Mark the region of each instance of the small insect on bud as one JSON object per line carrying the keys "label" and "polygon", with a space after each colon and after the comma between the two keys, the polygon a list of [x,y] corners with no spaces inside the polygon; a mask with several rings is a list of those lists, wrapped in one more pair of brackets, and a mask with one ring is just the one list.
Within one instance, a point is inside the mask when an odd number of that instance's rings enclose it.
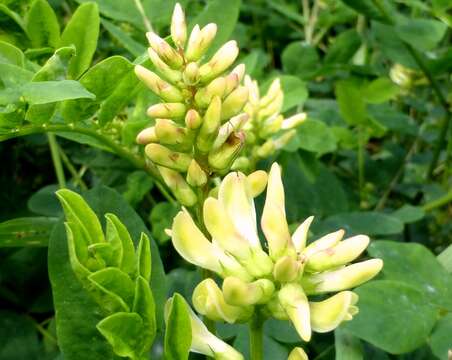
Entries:
{"label": "small insect on bud", "polygon": [[213,56],[207,63],[201,66],[200,71],[201,82],[205,83],[213,79],[219,75],[223,72],[234,62],[238,55],[239,51],[236,41],[232,40],[223,45]]}
{"label": "small insect on bud", "polygon": [[135,68],[135,73],[139,79],[147,85],[156,95],[160,97],[164,100],[170,102],[180,102],[184,100],[183,96],[179,89],[161,79],[158,75],[138,64]]}
{"label": "small insect on bud", "polygon": [[186,24],[185,15],[180,4],[176,3],[173,13],[172,17],[171,26],[171,36],[176,46],[180,48],[184,48],[187,37],[187,28]]}
{"label": "small insect on bud", "polygon": [[183,73],[183,79],[185,83],[186,84],[192,86],[197,84],[199,80],[199,70],[198,66],[196,62],[190,62],[186,67]]}
{"label": "small insect on bud", "polygon": [[192,159],[189,155],[182,153],[172,151],[162,145],[158,144],[150,143],[145,148],[145,152],[147,156],[153,162],[158,165],[164,166],[177,171],[183,172],[187,171],[188,168]]}
{"label": "small insect on bud", "polygon": [[187,61],[197,61],[203,56],[210,46],[216,34],[217,30],[217,24],[211,23],[200,29],[199,25],[195,25],[191,33],[189,38],[188,43],[185,54]]}
{"label": "small insect on bud", "polygon": [[158,138],[155,131],[155,127],[144,128],[136,137],[136,142],[141,145],[145,145],[149,143],[156,142],[158,142]]}
{"label": "small insect on bud", "polygon": [[164,62],[168,65],[173,69],[180,69],[183,64],[183,59],[181,55],[175,50],[163,39],[153,32],[148,32],[146,35],[149,42],[152,48]]}
{"label": "small insect on bud", "polygon": [[171,118],[176,119],[183,118],[186,112],[186,108],[185,104],[181,103],[161,103],[150,106],[147,111],[147,115],[154,118]]}

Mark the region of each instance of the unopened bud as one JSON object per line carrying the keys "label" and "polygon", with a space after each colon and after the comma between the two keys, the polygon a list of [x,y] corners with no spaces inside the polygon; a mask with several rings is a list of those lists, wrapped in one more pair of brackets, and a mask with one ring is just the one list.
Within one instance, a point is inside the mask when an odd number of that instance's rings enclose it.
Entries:
{"label": "unopened bud", "polygon": [[283,94],[281,88],[280,80],[281,79],[278,78],[274,79],[269,88],[265,96],[264,95],[260,101],[260,106],[263,108],[267,107],[270,103],[274,102],[277,97],[279,97],[283,96]]}
{"label": "unopened bud", "polygon": [[175,84],[182,80],[182,74],[180,71],[171,69],[166,63],[162,61],[158,55],[152,48],[148,48],[148,54],[151,61],[154,65],[157,71],[162,76],[167,80],[173,84]]}
{"label": "unopened bud", "polygon": [[297,130],[293,129],[286,132],[282,135],[275,139],[274,140],[275,150],[277,150],[281,149],[287,145],[294,137],[296,135],[296,131]]}
{"label": "unopened bud", "polygon": [[270,299],[274,292],[275,288],[273,282],[267,279],[259,279],[251,283],[248,283],[235,277],[228,277],[223,280],[222,288],[225,300],[228,304],[238,306],[247,306],[265,303]]}
{"label": "unopened bud", "polygon": [[183,172],[187,171],[188,168],[192,159],[189,155],[182,153],[172,151],[165,147],[159,144],[155,144],[151,143],[145,147],[145,152],[147,156],[151,159],[151,161],[158,165],[164,166],[177,171]]}
{"label": "unopened bud", "polygon": [[306,120],[307,116],[307,114],[305,113],[299,113],[297,114],[292,116],[288,118],[283,120],[281,127],[282,130],[286,130],[291,129],[296,127]]}
{"label": "unopened bud", "polygon": [[248,90],[245,86],[240,86],[230,94],[226,98],[223,103],[221,114],[221,120],[226,120],[238,114],[242,110],[248,99]]}
{"label": "unopened bud", "polygon": [[161,103],[150,106],[147,111],[147,115],[154,118],[172,118],[174,119],[183,118],[186,112],[186,108],[185,104],[181,103]]}
{"label": "unopened bud", "polygon": [[177,125],[173,121],[166,119],[156,119],[155,132],[158,138],[160,143],[170,145],[182,144],[184,142],[186,134],[185,130]]}
{"label": "unopened bud", "polygon": [[247,157],[243,156],[239,157],[232,163],[231,170],[236,171],[241,171],[246,173],[247,172],[250,165],[251,164],[249,159]]}
{"label": "unopened bud", "polygon": [[275,114],[269,118],[262,124],[259,132],[259,136],[263,138],[267,138],[272,135],[280,131],[283,120],[283,116],[278,114]]}
{"label": "unopened bud", "polygon": [[286,360],[308,360],[308,357],[305,351],[300,347],[295,347],[290,353],[288,359]]}
{"label": "unopened bud", "polygon": [[231,73],[225,77],[226,83],[225,91],[224,94],[225,96],[229,95],[232,91],[236,89],[239,84],[239,78],[237,74],[233,73]]}
{"label": "unopened bud", "polygon": [[183,74],[183,79],[186,84],[192,86],[197,84],[199,80],[199,70],[198,66],[196,62],[191,62],[186,66],[184,71]]}
{"label": "unopened bud", "polygon": [[245,64],[238,64],[230,73],[237,74],[239,82],[240,83],[243,79],[244,78],[246,69]]}
{"label": "unopened bud", "polygon": [[213,56],[208,63],[202,65],[200,69],[200,73],[201,81],[205,83],[211,80],[219,75],[227,69],[235,60],[238,54],[239,50],[236,41],[232,40],[223,45]]}
{"label": "unopened bud", "polygon": [[226,81],[224,77],[220,77],[215,79],[209,84],[205,87],[197,91],[195,95],[195,101],[198,106],[202,108],[207,107],[210,103],[213,97],[217,96],[222,98],[225,92],[226,85]]}
{"label": "unopened bud", "polygon": [[224,170],[230,167],[235,159],[238,155],[244,144],[245,139],[245,135],[241,132],[231,134],[227,141],[219,148],[215,149],[209,153],[208,160],[209,164],[214,169],[218,171]]}
{"label": "unopened bud", "polygon": [[183,96],[179,89],[161,79],[158,75],[138,64],[135,68],[135,72],[138,78],[146,84],[156,95],[160,97],[164,100],[170,102],[180,102],[184,100]]}
{"label": "unopened bud", "polygon": [[[281,91],[277,96],[264,106],[260,105],[262,107],[259,111],[259,118],[261,119],[269,117],[280,112],[283,104],[283,94]],[[261,103],[262,105],[262,100]]]}
{"label": "unopened bud", "polygon": [[269,156],[276,150],[276,146],[274,141],[272,140],[274,139],[270,139],[265,142],[265,143],[258,147],[255,151],[257,157],[261,158],[265,158]]}
{"label": "unopened bud", "polygon": [[195,309],[201,314],[206,316],[210,319],[216,321],[225,321],[229,323],[234,323],[238,321],[245,321],[249,319],[253,311],[253,307],[240,307],[227,304],[225,300],[222,292],[213,279],[206,279],[198,284],[193,293],[193,297],[192,298]]}
{"label": "unopened bud", "polygon": [[298,276],[300,268],[300,264],[291,256],[283,256],[276,261],[273,271],[273,275],[276,281],[282,282],[282,283],[294,281]]}
{"label": "unopened bud", "polygon": [[193,159],[191,162],[187,172],[187,183],[194,187],[200,187],[206,184],[207,182],[207,177],[206,173],[202,169],[197,162]]}
{"label": "unopened bud", "polygon": [[307,342],[311,337],[310,312],[308,300],[300,284],[290,284],[284,285],[278,293],[278,297],[282,307],[284,308],[287,314],[301,338],[303,340]]}
{"label": "unopened bud", "polygon": [[324,235],[324,236],[308,245],[302,253],[304,257],[308,259],[314,254],[320,251],[328,249],[338,244],[343,237],[346,232],[342,229],[338,230],[338,231]]}
{"label": "unopened bud", "polygon": [[247,176],[247,179],[252,196],[252,197],[256,197],[258,196],[264,191],[267,184],[268,176],[266,172],[262,170],[257,170]]}
{"label": "unopened bud", "polygon": [[314,218],[314,216],[310,216],[312,217],[308,217],[302,224],[301,223],[295,231],[292,236],[292,242],[294,245],[296,252],[298,253],[305,249],[306,245],[307,236],[309,231],[309,228]]}
{"label": "unopened bud", "polygon": [[185,55],[188,61],[198,61],[205,53],[208,49],[212,42],[215,36],[217,31],[217,27],[215,23],[210,23],[201,30],[196,24],[191,33],[189,38],[188,43],[186,50]]}
{"label": "unopened bud", "polygon": [[146,35],[149,42],[153,50],[157,53],[161,60],[168,65],[173,69],[180,69],[183,64],[183,59],[181,55],[175,50],[163,39],[159,36],[153,32],[148,32]]}
{"label": "unopened bud", "polygon": [[136,142],[141,145],[145,145],[152,142],[158,142],[158,139],[155,132],[155,127],[148,127],[150,128],[146,128],[139,133],[136,138]]}
{"label": "unopened bud", "polygon": [[[185,181],[181,174],[176,171],[170,169],[165,167],[157,167],[165,183],[170,189],[173,193],[178,201],[184,206],[190,207],[196,204],[197,200],[197,196],[187,183]],[[214,269],[209,267],[203,266],[214,271],[220,270],[216,268]],[[192,245],[194,241],[190,238],[191,243],[189,244]],[[185,235],[190,237],[190,232]],[[174,233],[174,227],[173,230]]]}
{"label": "unopened bud", "polygon": [[173,13],[172,17],[171,26],[171,36],[174,42],[178,47],[183,48],[187,39],[187,28],[186,24],[185,15],[180,4],[176,3]]}
{"label": "unopened bud", "polygon": [[196,130],[197,129],[201,126],[202,122],[202,118],[201,117],[197,111],[193,109],[191,109],[187,111],[185,118],[185,123],[188,128],[192,130]]}
{"label": "unopened bud", "polygon": [[248,88],[249,92],[249,102],[252,106],[252,108],[260,106],[259,105],[259,98],[260,100],[259,88],[257,82],[257,81],[251,79],[250,75],[246,75],[245,78],[245,86]]}
{"label": "unopened bud", "polygon": [[209,152],[216,137],[220,126],[220,117],[222,105],[219,97],[215,96],[212,100],[204,116],[203,122],[199,133],[196,141],[196,145],[199,150],[204,153]]}
{"label": "unopened bud", "polygon": [[379,273],[383,266],[383,261],[380,259],[372,259],[350,265],[349,265],[338,270],[319,273],[308,276],[304,276],[302,279],[303,286],[306,290],[308,294],[319,294],[329,292],[341,291],[358,286],[374,277]]}

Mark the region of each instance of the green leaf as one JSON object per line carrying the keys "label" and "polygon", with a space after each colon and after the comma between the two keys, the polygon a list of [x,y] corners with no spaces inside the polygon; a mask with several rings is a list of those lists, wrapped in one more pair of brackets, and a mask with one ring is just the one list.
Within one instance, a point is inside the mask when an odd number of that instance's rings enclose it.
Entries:
{"label": "green leaf", "polygon": [[58,48],[53,55],[49,58],[40,70],[38,70],[34,76],[32,81],[38,82],[39,81],[65,80],[67,76],[67,69],[70,61],[75,54],[76,50],[73,46]]}
{"label": "green leaf", "polygon": [[[98,4],[100,13],[105,16],[112,19],[120,21],[125,21],[130,23],[134,25],[143,30],[142,18],[133,0],[124,0],[120,1],[114,0],[93,0]],[[79,3],[82,4],[87,2],[91,0],[75,0]]]}
{"label": "green leaf", "polygon": [[430,19],[413,19],[402,17],[398,21],[395,27],[395,32],[401,39],[417,49],[426,51],[434,49],[437,46],[444,36],[447,29],[447,25],[438,20]]}
{"label": "green leaf", "polygon": [[452,244],[451,244],[444,250],[439,254],[437,258],[438,260],[446,270],[447,271],[450,273],[452,273]]}
{"label": "green leaf", "polygon": [[124,198],[134,207],[140,203],[143,199],[146,194],[153,188],[153,181],[151,177],[146,172],[141,170],[137,170],[127,175],[126,189],[123,194]]}
{"label": "green leaf", "polygon": [[330,47],[325,57],[325,64],[344,63],[348,63],[359,48],[361,44],[361,39],[358,33],[355,29],[350,29],[342,32],[335,38],[333,43]]}
{"label": "green leaf", "polygon": [[353,320],[343,325],[344,329],[350,332],[355,336],[393,354],[402,354],[413,350],[425,343],[436,321],[437,309],[427,302],[422,292],[411,286],[402,282],[382,280],[383,281],[372,281],[354,290],[359,296],[359,312]]}
{"label": "green leaf", "polygon": [[374,80],[367,84],[363,89],[364,93],[363,95],[366,102],[376,104],[382,103],[390,100],[400,93],[400,88],[395,84],[388,78],[382,77]]}
{"label": "green leaf", "polygon": [[76,49],[76,56],[70,61],[69,70],[69,74],[73,79],[77,79],[81,75],[89,68],[95,51],[96,50],[99,31],[100,22],[97,4],[93,3],[86,3],[79,6],[66,26],[61,36],[59,47],[74,45]]}
{"label": "green leaf", "polygon": [[358,234],[365,234],[370,236],[383,235],[389,235],[401,233],[403,230],[403,223],[398,218],[385,214],[371,211],[369,212],[353,212],[335,215],[329,217],[324,220],[321,225],[322,232],[328,232],[343,228],[347,233]]}
{"label": "green leaf", "polygon": [[58,189],[58,185],[49,185],[40,189],[36,192],[28,199],[27,206],[29,210],[33,212],[42,216],[53,217],[60,217],[62,214],[61,206],[56,198],[55,193]]}
{"label": "green leaf", "polygon": [[80,83],[74,80],[63,80],[61,81],[53,81],[31,82],[22,86],[22,91],[26,101],[31,104],[44,104],[62,101],[72,99],[78,99],[83,98],[94,99],[95,95],[86,90]]}
{"label": "green leaf", "polygon": [[0,79],[5,87],[15,87],[29,82],[33,78],[33,73],[21,67],[11,64],[4,63],[0,63]]}
{"label": "green leaf", "polygon": [[20,49],[11,44],[7,42],[3,41],[0,40],[0,63],[4,63],[14,65],[21,67],[25,66],[24,65],[24,55]]}
{"label": "green leaf", "polygon": [[[359,13],[364,15],[368,18],[383,22],[387,21],[387,20],[380,10],[375,4],[372,0],[340,0],[345,4]],[[383,2],[380,2],[385,10],[386,8]]]}
{"label": "green leaf", "polygon": [[294,75],[301,77],[303,79],[308,79],[313,76],[318,69],[320,64],[320,60],[317,52],[315,48],[309,45],[303,44],[298,41],[289,44],[283,51],[282,56],[282,60],[283,70],[288,73]]}
{"label": "green leaf", "polygon": [[152,208],[149,220],[152,226],[151,228],[152,234],[157,241],[161,244],[166,242],[171,238],[165,233],[165,229],[171,228],[172,220],[176,215],[180,211],[179,206],[173,204],[169,202],[160,202]]}
{"label": "green leaf", "polygon": [[[113,359],[113,353],[110,346],[96,328],[96,324],[102,319],[100,307],[82,286],[75,276],[70,264],[66,238],[63,225],[58,225],[51,237],[49,245],[49,271],[57,316],[57,330],[60,347],[66,360],[76,360],[80,359],[95,360]],[[119,194],[112,190],[105,187],[100,187],[86,192],[85,199],[100,218],[108,212],[114,212],[124,223],[134,240],[138,241],[141,232],[148,233],[142,220]],[[151,240],[152,256],[152,265],[151,286],[156,302],[157,323],[160,328],[163,318],[163,304],[166,294],[165,278],[161,261],[158,254],[158,249]],[[141,308],[135,300],[133,311],[142,314]],[[147,304],[148,311],[154,311],[148,300],[140,302]],[[147,300],[150,293],[149,289],[147,294],[139,297]]]}
{"label": "green leaf", "polygon": [[57,47],[60,40],[60,29],[56,14],[55,13],[52,8],[46,0],[35,0],[32,4],[27,14],[26,27],[28,35],[34,48],[38,48],[46,46]]}
{"label": "green leaf", "polygon": [[138,57],[145,53],[146,49],[142,44],[136,41],[132,38],[126,33],[118,27],[105,19],[101,19],[101,23],[105,28],[119,43],[123,45],[125,49],[129,51],[133,56]]}
{"label": "green leaf", "polygon": [[151,275],[151,262],[152,264],[151,258],[150,241],[146,234],[142,232],[141,236],[137,251],[137,273],[149,282]]}
{"label": "green leaf", "polygon": [[449,351],[452,350],[452,313],[449,313],[438,321],[430,337],[429,343],[431,348],[433,352],[439,359],[444,360],[449,360],[450,358]]}
{"label": "green leaf", "polygon": [[305,150],[316,153],[320,156],[326,153],[336,151],[336,139],[332,131],[324,122],[317,120],[312,119],[308,119],[301,124],[297,127],[297,132],[299,147]]}
{"label": "green leaf", "polygon": [[143,322],[140,316],[136,313],[131,313],[119,312],[107,317],[97,324],[97,328],[108,341],[117,355],[124,357],[128,357],[132,359],[138,359],[137,349],[143,326]]}
{"label": "green leaf", "polygon": [[404,223],[411,223],[416,222],[422,219],[425,215],[425,211],[420,207],[414,206],[407,204],[405,205],[404,205],[400,208],[392,213],[391,215],[398,218],[398,219]]}
{"label": "green leaf", "polygon": [[192,333],[190,316],[188,306],[182,296],[176,293],[173,297],[171,303],[168,313],[167,325],[165,335],[164,355],[166,360],[187,360],[190,349],[192,340]]}
{"label": "green leaf", "polygon": [[11,247],[34,246],[40,246],[45,247],[48,243],[51,232],[58,219],[50,217],[25,217],[23,218],[17,218],[0,223],[0,247]]}
{"label": "green leaf", "polygon": [[366,124],[367,112],[366,105],[363,98],[361,87],[356,81],[350,80],[341,80],[336,83],[335,91],[339,107],[339,111],[344,120],[351,125]]}
{"label": "green leaf", "polygon": [[284,101],[280,112],[284,112],[291,109],[296,106],[301,106],[307,100],[308,96],[308,92],[307,87],[305,82],[294,76],[284,75],[280,76],[281,84],[282,89],[284,93]]}
{"label": "green leaf", "polygon": [[18,26],[26,33],[27,32],[24,20],[20,17],[20,15],[15,12],[7,7],[6,5],[2,4],[0,4],[0,11],[9,17],[14,21],[15,21]]}
{"label": "green leaf", "polygon": [[335,335],[335,351],[336,355],[335,360],[364,360],[363,348],[360,340],[345,330],[341,326],[334,331]]}
{"label": "green leaf", "polygon": [[241,0],[230,0],[226,1],[220,0],[210,0],[199,15],[191,21],[190,30],[197,23],[201,28],[209,23],[215,23],[218,27],[217,33],[207,54],[208,57],[214,53],[221,46],[229,39],[236,25],[239,15]]}
{"label": "green leaf", "polygon": [[384,279],[400,281],[408,284],[416,288],[423,293],[425,297],[430,303],[442,308],[452,311],[452,277],[441,265],[436,258],[427,248],[420,244],[410,243],[400,243],[388,241],[375,241],[369,246],[368,251],[371,256],[382,258],[384,262],[384,266],[382,273]]}

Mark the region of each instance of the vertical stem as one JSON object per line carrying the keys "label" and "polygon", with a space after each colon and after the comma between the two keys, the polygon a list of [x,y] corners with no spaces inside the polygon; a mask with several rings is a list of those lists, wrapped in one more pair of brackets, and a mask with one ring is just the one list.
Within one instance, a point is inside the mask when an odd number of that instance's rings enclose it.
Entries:
{"label": "vertical stem", "polygon": [[145,13],[144,9],[142,5],[141,0],[135,0],[135,4],[142,17],[143,22],[146,29],[146,30],[150,32],[153,31],[152,26],[148,18]]}
{"label": "vertical stem", "polygon": [[250,360],[263,360],[263,327],[264,321],[257,311],[249,323],[250,354]]}
{"label": "vertical stem", "polygon": [[58,182],[59,188],[65,188],[66,184],[64,172],[57,143],[55,135],[51,133],[48,133],[47,136],[48,137],[49,145],[51,153],[52,160],[57,178]]}
{"label": "vertical stem", "polygon": [[358,155],[357,153],[358,159],[358,170],[359,192],[360,200],[361,204],[364,199],[364,183],[365,179],[364,158],[364,146],[365,148],[363,133],[363,129],[361,125],[359,125],[358,128]]}

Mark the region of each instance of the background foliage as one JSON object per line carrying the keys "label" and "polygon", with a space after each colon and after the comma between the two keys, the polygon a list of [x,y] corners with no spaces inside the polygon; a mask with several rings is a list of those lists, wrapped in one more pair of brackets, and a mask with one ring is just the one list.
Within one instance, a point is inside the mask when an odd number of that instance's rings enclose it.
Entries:
{"label": "background foliage", "polygon": [[[452,47],[452,2],[445,0],[321,0],[310,1],[272,0],[180,1],[187,10],[190,24],[215,22],[220,26],[214,49],[230,38],[238,40],[247,72],[266,88],[274,77],[280,76],[285,93],[284,111],[288,114],[304,109],[309,119],[298,128],[296,138],[279,154],[258,166],[265,170],[274,159],[283,165],[289,222],[295,224],[312,214],[317,216],[312,228],[316,237],[342,226],[348,234],[365,233],[374,238],[368,254],[386,261],[380,277],[356,290],[360,297],[360,315],[331,334],[317,336],[306,346],[311,359],[447,359],[447,350],[452,348],[452,189],[451,93]],[[164,231],[179,208],[146,164],[134,136],[151,121],[145,115],[145,108],[158,100],[140,84],[133,72],[133,64],[146,63],[144,32],[150,27],[166,35],[174,0],[100,0],[93,2],[81,0],[0,0],[0,184],[0,359],[61,359],[60,345],[72,339],[56,339],[54,305],[67,315],[76,308],[65,309],[58,294],[52,294],[47,269],[48,264],[54,281],[74,282],[66,278],[60,219],[62,213],[53,192],[63,185],[86,193],[98,215],[114,211],[135,235],[147,227],[159,252],[164,269],[152,271],[160,278],[153,283],[155,296],[161,302],[176,290],[189,299],[199,275],[176,256]],[[268,321],[265,331],[266,359],[282,359],[299,340],[293,329],[283,322]],[[245,328],[224,325],[219,328],[219,334],[246,355],[248,343]],[[161,333],[153,348],[155,359],[161,355],[163,339]],[[160,264],[156,246],[153,250],[154,266]],[[95,358],[112,358],[111,353],[102,351]],[[90,313],[80,302],[78,311]]]}

